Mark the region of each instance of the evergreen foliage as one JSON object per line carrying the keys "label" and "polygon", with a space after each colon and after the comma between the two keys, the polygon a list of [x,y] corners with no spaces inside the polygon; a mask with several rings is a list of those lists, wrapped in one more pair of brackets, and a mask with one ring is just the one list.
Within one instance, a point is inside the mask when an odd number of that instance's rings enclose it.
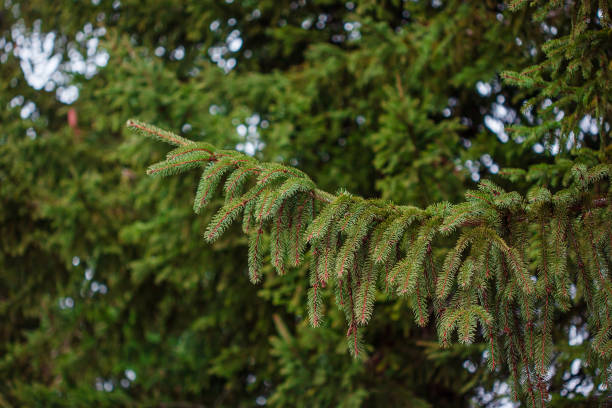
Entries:
{"label": "evergreen foliage", "polygon": [[[313,327],[321,324],[323,303],[320,292],[328,287],[335,287],[337,305],[345,314],[349,349],[355,357],[363,356],[360,329],[371,317],[377,288],[409,299],[418,325],[426,325],[431,314],[436,315],[439,339],[445,346],[455,338],[461,343],[472,343],[477,336],[488,338],[491,368],[507,363],[512,374],[516,400],[521,395],[528,396],[533,406],[545,405],[551,357],[551,316],[557,308],[566,311],[572,307],[571,291],[586,299],[593,337],[590,363],[600,368],[602,381],[609,381],[612,358],[612,322],[610,318],[612,287],[609,271],[612,239],[611,185],[608,178],[612,168],[611,164],[601,163],[589,167],[580,160],[560,176],[564,181],[556,193],[536,185],[525,198],[516,192],[507,192],[489,180],[482,181],[476,190],[467,190],[465,203],[457,204],[441,203],[422,209],[396,205],[377,199],[365,199],[342,191],[335,196],[318,189],[306,175],[288,166],[258,162],[243,153],[201,145],[130,119],[128,126],[181,147],[168,154],[167,160],[149,167],[147,174],[165,176],[198,166],[204,167],[194,205],[199,210],[203,191],[214,192],[221,177],[215,174],[227,173],[229,185],[245,173],[251,175],[246,191],[236,197],[233,189],[225,189],[226,202],[213,217],[203,236],[209,242],[214,242],[242,215],[244,232],[249,234],[249,277],[254,284],[260,282],[264,250],[264,230],[270,230],[270,261],[282,276],[288,268],[299,266],[305,246],[310,246],[310,287],[308,295],[308,311]],[[439,240],[448,246],[448,237],[457,239],[441,261],[432,248]],[[391,271],[380,280],[376,277],[383,270]],[[576,264],[577,268],[568,269],[568,263]],[[287,249],[296,255],[288,258]]]}
{"label": "evergreen foliage", "polygon": [[[546,385],[550,407],[592,406],[605,401],[610,389],[604,372],[610,327],[602,327],[606,300],[601,277],[609,280],[609,245],[604,236],[609,208],[609,31],[607,2],[387,1],[273,0],[220,2],[211,0],[139,1],[8,0],[0,4],[0,313],[0,406],[280,406],[335,406],[496,407],[508,401],[513,365],[518,371],[518,399],[527,407],[533,400],[527,384]],[[122,126],[130,116],[180,132],[174,164],[204,158],[192,148],[229,152],[226,160],[193,162],[191,169],[209,171],[195,216],[186,202],[193,200],[201,173],[192,170],[166,180],[144,175],[148,164],[164,159],[164,146],[144,142]],[[250,192],[259,196],[237,209],[236,219],[211,246],[200,242],[215,211]],[[519,286],[522,276],[506,264],[507,281],[497,282],[498,266],[506,263],[507,248],[522,259],[529,278],[538,277],[529,296]],[[450,251],[461,250],[446,285],[438,297],[438,279]],[[343,245],[363,227],[360,216],[375,214],[358,249]],[[259,284],[249,284],[248,239],[262,246],[250,259]],[[339,291],[337,269],[340,252],[361,274],[347,268]],[[259,179],[281,168],[267,178],[261,194],[254,190]],[[500,321],[523,337],[507,336]],[[493,181],[499,188],[474,182],[479,177]],[[502,316],[498,299],[514,314]],[[358,329],[352,329],[345,316],[354,316]],[[156,128],[161,138],[173,135]],[[235,156],[235,148],[250,155]]]}
{"label": "evergreen foliage", "polygon": [[[370,321],[377,289],[408,298],[418,325],[426,325],[431,314],[435,315],[439,340],[446,346],[454,340],[470,344],[477,338],[488,341],[490,369],[506,364],[512,376],[514,399],[525,399],[531,407],[544,406],[549,400],[550,363],[553,358],[552,317],[557,310],[568,311],[584,297],[592,336],[588,363],[599,369],[599,380],[611,388],[612,368],[612,283],[609,270],[612,259],[612,195],[610,151],[605,134],[609,132],[610,80],[608,71],[611,27],[607,7],[593,8],[588,1],[572,7],[574,22],[568,35],[544,44],[545,60],[520,72],[503,72],[508,84],[524,88],[534,95],[523,105],[524,112],[551,99],[535,125],[511,127],[514,135],[527,147],[539,142],[571,152],[551,165],[532,165],[527,172],[511,169],[507,174],[514,181],[525,178],[531,186],[526,196],[505,189],[487,179],[479,183],[478,190],[467,190],[463,204],[437,203],[422,209],[397,205],[378,199],[366,199],[341,191],[335,196],[321,190],[304,174],[281,164],[260,163],[243,153],[201,146],[132,119],[127,125],[182,147],[170,153],[168,159],[149,168],[148,175],[167,175],[209,163],[200,180],[194,208],[200,209],[199,202],[219,184],[216,174],[229,173],[229,186],[239,178],[248,188],[238,197],[232,189],[225,189],[225,203],[212,219],[203,237],[212,243],[242,215],[244,232],[249,234],[249,277],[254,284],[260,282],[265,242],[263,231],[270,229],[270,261],[282,276],[289,268],[299,266],[305,246],[310,248],[310,285],[307,308],[312,326],[321,325],[323,304],[320,291],[335,288],[337,306],[345,313],[349,351],[356,357],[364,356],[360,328]],[[591,150],[575,137],[580,133],[579,122],[587,114],[599,119],[599,151]],[[545,3],[534,18],[541,21],[548,13],[568,11],[566,6]],[[589,30],[590,18],[599,18],[599,28]],[[509,8],[518,10],[524,5],[516,1]],[[285,257],[287,250],[297,253],[291,258]],[[378,277],[383,270],[390,271],[379,281]],[[557,119],[558,112],[569,112]]]}

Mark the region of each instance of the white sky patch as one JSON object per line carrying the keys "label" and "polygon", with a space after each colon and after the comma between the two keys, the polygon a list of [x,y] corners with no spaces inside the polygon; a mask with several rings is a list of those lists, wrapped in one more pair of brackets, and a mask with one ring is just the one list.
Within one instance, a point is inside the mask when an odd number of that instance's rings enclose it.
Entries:
{"label": "white sky patch", "polygon": [[485,166],[490,167],[493,163],[493,161],[490,155],[489,154],[485,154],[481,156],[481,161]]}
{"label": "white sky patch", "polygon": [[575,325],[571,325],[569,329],[568,336],[568,342],[570,346],[574,346],[581,345],[588,338],[589,334],[584,326],[580,327]]}
{"label": "white sky patch", "polygon": [[551,153],[553,156],[558,154],[560,150],[560,143],[559,139],[555,139],[554,143],[551,145],[549,149]]}
{"label": "white sky patch", "polygon": [[509,139],[508,135],[504,132],[504,123],[500,120],[493,117],[487,114],[484,119],[485,126],[494,133],[496,134],[498,138],[502,143],[506,143]]}
{"label": "white sky patch", "polygon": [[130,369],[126,369],[125,371],[125,375],[127,379],[131,381],[135,381],[136,377],[136,374],[134,370]]}
{"label": "white sky patch", "polygon": [[185,54],[185,48],[182,46],[180,46],[173,50],[171,54],[171,58],[175,60],[181,60],[184,58]]}
{"label": "white sky patch", "polygon": [[576,144],[576,139],[575,135],[573,131],[571,131],[568,136],[566,144],[566,148],[568,151],[572,149]]}
{"label": "white sky patch", "polygon": [[36,106],[33,102],[29,101],[21,108],[20,115],[22,119],[26,119],[31,116],[33,115],[33,114],[36,110]]}
{"label": "white sky patch", "polygon": [[79,95],[79,89],[74,85],[70,85],[66,87],[61,86],[57,88],[56,93],[58,100],[66,104],[71,104],[77,100]]}
{"label": "white sky patch", "polygon": [[574,360],[573,360],[571,364],[570,370],[572,374],[573,375],[577,375],[579,372],[581,366],[582,360],[578,358]]}
{"label": "white sky patch", "polygon": [[597,119],[593,118],[589,115],[585,115],[581,120],[579,124],[580,129],[585,133],[597,134],[599,130],[598,123]]}
{"label": "white sky patch", "polygon": [[494,104],[493,107],[493,112],[495,117],[499,118],[503,118],[507,116],[508,112],[508,110],[504,105],[500,104]]}
{"label": "white sky patch", "polygon": [[520,406],[520,404],[511,400],[510,395],[510,388],[508,384],[504,382],[495,381],[492,390],[486,390],[480,386],[476,388],[476,393],[480,401],[477,400],[473,402],[488,404],[496,400],[495,406],[499,408],[515,408]]}
{"label": "white sky patch", "polygon": [[490,84],[480,81],[479,80],[476,84],[476,88],[478,92],[481,96],[488,96],[491,94],[492,88]]}
{"label": "white sky patch", "polygon": [[242,46],[243,42],[244,41],[240,38],[235,38],[231,40],[228,45],[228,48],[231,52],[235,52],[239,51]]}
{"label": "white sky patch", "polygon": [[64,297],[59,299],[59,305],[60,309],[64,310],[67,309],[71,309],[73,308],[75,303],[74,302],[73,298],[68,296],[69,297]]}
{"label": "white sky patch", "polygon": [[255,113],[246,119],[245,123],[241,123],[236,126],[236,130],[239,136],[244,139],[244,141],[236,145],[236,150],[243,152],[246,154],[251,156],[255,155],[257,151],[261,151],[265,147],[265,143],[262,142],[258,129],[259,126],[263,128],[263,123],[266,122],[266,127],[270,124],[266,121],[262,121],[259,114]]}
{"label": "white sky patch", "polygon": [[61,55],[54,52],[55,33],[51,33],[45,34],[35,31],[29,35],[24,35],[25,28],[18,24],[12,28],[12,36],[16,46],[13,52],[20,60],[20,65],[28,84],[37,90],[41,90],[50,79],[52,74],[57,70],[62,59]]}
{"label": "white sky patch", "polygon": [[536,153],[540,154],[544,152],[544,146],[541,144],[540,143],[536,143],[533,147],[533,151]]}
{"label": "white sky patch", "polygon": [[[227,36],[224,42],[208,49],[208,54],[211,60],[219,67],[223,69],[225,73],[228,73],[234,69],[237,64],[237,59],[233,57],[227,59],[228,53],[236,53],[243,47],[243,40],[240,35],[242,34],[239,30],[235,29]],[[214,31],[218,28],[216,24]],[[211,25],[211,31],[213,26],[214,22]]]}
{"label": "white sky patch", "polygon": [[308,18],[304,20],[303,20],[301,24],[301,26],[302,28],[307,30],[308,29],[312,26],[312,19]]}
{"label": "white sky patch", "polygon": [[14,108],[18,106],[21,106],[24,102],[24,98],[22,95],[18,95],[10,100],[9,105],[10,108]]}
{"label": "white sky patch", "polygon": [[470,360],[465,360],[463,363],[463,368],[464,368],[470,373],[475,373],[477,369],[477,366]]}
{"label": "white sky patch", "polygon": [[236,129],[237,129],[238,134],[242,137],[246,137],[247,133],[247,127],[243,124],[239,124],[241,125],[238,125]]}
{"label": "white sky patch", "polygon": [[555,118],[556,121],[559,122],[564,118],[565,114],[563,110],[561,110],[557,112]]}
{"label": "white sky patch", "polygon": [[360,29],[361,27],[361,23],[357,21],[348,21],[350,22],[345,22],[343,26],[344,30],[348,33],[348,40],[351,41],[355,41],[360,39],[361,37]]}
{"label": "white sky patch", "polygon": [[[20,21],[12,27],[11,34],[12,40],[15,46],[12,51],[20,60],[20,65],[27,83],[37,90],[43,89],[48,92],[55,90],[58,100],[69,105],[77,100],[79,94],[77,86],[67,85],[70,73],[78,73],[90,78],[97,73],[98,68],[107,65],[110,56],[106,51],[99,48],[99,37],[106,35],[106,30],[102,28],[94,29],[91,23],[85,24],[82,31],[78,32],[75,37],[76,42],[69,43],[67,47],[68,60],[63,62],[63,55],[55,50],[56,36],[55,32],[41,33],[39,20],[34,23],[31,31],[27,31],[24,23]],[[29,117],[32,113],[28,109],[22,109],[22,117]],[[85,47],[84,54],[77,49],[78,45]]]}

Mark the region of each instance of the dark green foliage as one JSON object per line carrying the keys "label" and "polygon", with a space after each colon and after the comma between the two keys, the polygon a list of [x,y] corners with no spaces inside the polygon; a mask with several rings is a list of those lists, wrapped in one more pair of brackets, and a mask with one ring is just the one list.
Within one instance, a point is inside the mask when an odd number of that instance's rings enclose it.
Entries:
{"label": "dark green foliage", "polygon": [[[249,276],[254,284],[261,280],[263,228],[270,216],[285,208],[301,211],[296,203],[316,200],[325,205],[310,224],[303,223],[302,233],[290,234],[283,210],[272,227],[273,254],[271,258],[276,268],[284,274],[287,267],[297,265],[285,265],[285,257],[275,255],[293,241],[311,243],[310,288],[308,295],[310,321],[315,327],[320,325],[322,304],[320,290],[323,285],[335,281],[337,288],[337,303],[344,312],[348,326],[347,336],[349,349],[354,356],[363,355],[360,325],[366,324],[371,315],[376,293],[376,265],[386,261],[388,252],[380,248],[397,247],[405,256],[394,264],[387,279],[398,295],[410,295],[418,323],[423,326],[429,319],[429,297],[441,313],[437,321],[439,338],[447,346],[456,330],[459,342],[473,343],[480,323],[482,335],[490,338],[490,353],[500,361],[507,360],[515,383],[515,395],[529,395],[532,405],[544,404],[545,382],[551,357],[550,316],[554,308],[570,309],[569,285],[578,285],[578,272],[570,274],[567,267],[569,239],[567,232],[568,217],[585,221],[573,227],[586,249],[576,251],[575,256],[591,260],[592,274],[583,285],[598,287],[599,301],[588,303],[588,313],[600,317],[601,324],[589,328],[594,334],[593,349],[598,355],[596,359],[604,378],[612,356],[608,347],[611,283],[607,268],[610,248],[606,238],[610,236],[609,223],[602,220],[612,218],[610,189],[603,195],[597,191],[611,184],[604,178],[610,173],[610,165],[601,163],[591,168],[579,163],[568,170],[571,176],[563,175],[565,187],[553,196],[544,188],[531,189],[526,199],[516,192],[508,192],[489,181],[480,182],[478,191],[466,191],[466,203],[453,206],[445,204],[422,210],[410,207],[399,207],[342,193],[330,200],[329,194],[322,194],[311,181],[281,165],[257,164],[244,155],[233,153],[230,162],[225,157],[226,153],[211,150],[207,160],[235,167],[237,172],[246,167],[258,175],[246,193],[223,206],[212,220],[204,237],[212,242],[242,213],[246,203],[257,200],[255,217],[259,225],[249,238]],[[437,277],[435,297],[425,289],[430,281],[426,266],[427,256],[432,257],[432,244],[437,234],[447,234],[458,235],[454,248],[449,250]],[[337,249],[331,282],[327,254],[322,244],[332,234]],[[533,239],[543,249],[529,262],[532,272],[528,271],[526,248]],[[525,228],[531,221],[542,226],[531,234]],[[174,163],[174,157],[152,167],[165,168]],[[488,310],[493,303],[502,313],[494,317]],[[420,225],[409,227],[417,214],[421,215]],[[534,326],[541,327],[540,340],[534,338]],[[535,386],[541,390],[539,403],[534,398]],[[504,348],[494,345],[504,337]],[[604,260],[598,246],[608,253]],[[551,295],[556,301],[556,306],[549,304]],[[319,264],[327,265],[320,274]],[[155,137],[158,131],[152,127],[151,132]],[[537,373],[537,378],[531,379],[530,373]],[[536,304],[541,313],[535,316]],[[536,287],[540,288],[535,299]]]}
{"label": "dark green foliage", "polygon": [[[359,2],[301,1],[134,1],[10,0],[0,5],[0,318],[0,406],[252,406],[263,402],[271,406],[496,406],[510,395],[526,405],[591,406],[604,401],[609,390],[611,337],[610,310],[610,22],[607,0],[514,2],[414,1]],[[46,84],[30,80],[28,50],[48,33],[54,33],[50,53],[61,62]],[[75,72],[95,41],[108,56],[108,63]],[[160,128],[133,121],[138,132],[173,144],[170,152],[122,128],[128,117],[137,117]],[[78,99],[67,106],[56,97],[71,84],[78,88]],[[146,167],[166,155],[167,160],[150,169],[157,175],[183,174],[174,178],[145,177]],[[450,270],[444,262],[461,239],[464,243]],[[181,129],[181,138],[161,129]],[[208,233],[214,245],[201,243]],[[238,35],[240,48],[229,44]],[[66,121],[69,110],[79,118]]]}

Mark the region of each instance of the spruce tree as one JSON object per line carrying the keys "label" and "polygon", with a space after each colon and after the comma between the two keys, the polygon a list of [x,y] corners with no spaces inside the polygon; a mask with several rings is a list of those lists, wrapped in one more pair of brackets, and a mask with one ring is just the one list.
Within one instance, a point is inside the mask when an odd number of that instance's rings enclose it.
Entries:
{"label": "spruce tree", "polygon": [[[362,331],[372,316],[377,290],[406,298],[418,326],[425,326],[433,315],[441,344],[486,342],[489,369],[504,367],[510,371],[514,398],[534,407],[547,405],[555,352],[553,342],[553,315],[586,305],[590,337],[587,364],[596,368],[597,380],[604,388],[611,388],[612,368],[612,284],[609,271],[612,258],[611,153],[608,138],[611,111],[609,65],[611,23],[607,6],[603,0],[598,8],[589,2],[567,5],[544,1],[533,14],[534,21],[542,21],[552,13],[572,13],[572,25],[566,35],[543,43],[544,60],[519,72],[507,71],[500,73],[506,84],[523,88],[525,101],[522,109],[527,116],[538,109],[537,122],[513,125],[507,131],[527,149],[537,144],[554,153],[554,163],[536,163],[526,168],[503,168],[499,175],[513,183],[523,183],[526,193],[508,191],[489,179],[482,180],[474,190],[466,190],[464,203],[437,202],[423,208],[361,197],[340,189],[335,195],[317,188],[315,182],[299,169],[276,163],[265,163],[243,153],[193,141],[132,119],[126,126],[175,146],[163,161],[148,168],[148,175],[170,176],[193,168],[203,168],[193,207],[198,214],[221,189],[225,202],[212,218],[203,236],[212,244],[238,220],[242,218],[242,232],[248,235],[249,280],[258,284],[263,278],[263,262],[268,259],[280,276],[307,260],[309,267],[308,312],[311,325],[318,328],[324,319],[324,292],[332,292],[346,319],[348,347],[354,357],[363,357]],[[590,141],[581,130],[580,120],[593,117],[598,131]],[[524,9],[526,1],[510,3],[510,10]]]}
{"label": "spruce tree", "polygon": [[[197,171],[168,179],[145,177],[145,166],[164,157],[164,146],[145,142],[122,127],[129,116],[169,129],[179,129],[186,139],[255,154],[256,163],[286,163],[308,175],[321,190],[344,196],[341,186],[353,194],[346,204],[354,207],[360,196],[414,205],[414,218],[405,233],[414,233],[430,215],[419,215],[433,203],[464,203],[466,190],[479,190],[474,180],[481,176],[526,198],[535,182],[554,194],[575,182],[562,176],[576,163],[591,168],[601,162],[600,138],[608,135],[609,111],[597,117],[587,100],[561,99],[591,85],[599,102],[608,97],[607,71],[595,63],[589,72],[587,54],[607,58],[609,25],[602,24],[606,2],[569,4],[524,2],[513,13],[504,2],[432,2],[230,1],[134,1],[10,0],[0,4],[0,210],[0,354],[0,406],[249,406],[264,403],[271,406],[496,406],[505,399],[511,366],[505,360],[490,371],[490,340],[479,323],[473,344],[463,344],[455,332],[441,348],[434,312],[422,327],[410,294],[396,296],[400,283],[376,285],[374,312],[363,329],[356,311],[362,346],[356,360],[348,351],[346,309],[334,307],[335,287],[310,284],[311,244],[306,244],[299,268],[292,267],[296,254],[281,244],[272,258],[275,216],[265,220],[259,285],[249,284],[248,236],[240,231],[240,220],[211,246],[200,243],[213,211],[202,209],[203,223],[185,203],[197,192]],[[549,323],[552,356],[547,384],[552,406],[593,405],[608,393],[598,360],[586,360],[594,349],[584,288],[570,286],[570,308],[554,306]],[[577,22],[588,14],[585,31],[577,35],[580,71],[567,83],[552,64],[533,72],[528,69],[566,54],[544,55],[545,43],[567,37]],[[541,234],[531,216],[524,250],[531,276],[540,256],[556,251],[548,218]],[[27,70],[37,64],[24,52],[40,38],[52,44],[48,57],[59,64],[47,83],[32,82]],[[437,274],[462,233],[481,225],[458,225],[456,232],[436,230],[431,247]],[[594,267],[580,238],[567,241],[567,279],[573,279],[580,263],[589,277]],[[571,145],[555,144],[557,134],[572,140],[570,128],[555,130],[553,120],[585,107]],[[247,179],[234,175],[236,195],[251,189],[258,177],[250,172]],[[478,274],[463,266],[473,248],[467,246],[456,273],[472,282]],[[97,43],[109,61],[91,68],[90,45]],[[307,308],[321,298],[319,326],[312,329]],[[606,178],[587,188],[594,200],[606,194]],[[79,98],[70,103],[55,96],[75,85]],[[428,292],[427,312],[440,311],[437,296]],[[223,207],[225,194],[214,193],[208,207]],[[538,82],[523,88],[506,75]],[[541,317],[544,299],[534,298],[535,316]],[[532,239],[534,233],[547,237],[545,249]],[[456,274],[446,302],[459,290]],[[217,188],[224,188],[232,174],[228,169]],[[573,203],[567,215],[585,213]],[[345,228],[335,245],[343,244],[349,235]],[[517,244],[501,233],[500,237],[513,249]],[[531,134],[544,123],[552,130]],[[606,249],[600,240],[596,248],[603,258]],[[314,220],[327,205],[319,201]],[[508,124],[526,127],[512,134]],[[358,257],[372,246],[363,242]],[[284,207],[290,224],[295,213]],[[336,261],[328,273],[333,284]],[[598,294],[599,283],[586,289]],[[88,63],[81,70],[78,54]],[[528,391],[518,397],[529,403]],[[559,59],[559,70],[570,66]],[[555,258],[549,254],[549,274]]]}

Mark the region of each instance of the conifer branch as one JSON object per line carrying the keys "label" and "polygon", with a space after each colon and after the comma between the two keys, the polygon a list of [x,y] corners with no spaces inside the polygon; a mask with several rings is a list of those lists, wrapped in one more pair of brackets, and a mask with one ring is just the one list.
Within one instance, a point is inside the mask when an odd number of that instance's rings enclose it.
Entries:
{"label": "conifer branch", "polygon": [[[281,276],[310,258],[309,318],[313,327],[322,324],[323,290],[335,289],[337,304],[346,316],[348,347],[354,356],[362,358],[361,328],[370,321],[377,291],[393,288],[396,294],[408,297],[417,324],[425,325],[434,309],[440,341],[447,346],[455,339],[466,344],[480,339],[490,347],[490,367],[494,369],[506,361],[515,382],[515,392],[526,395],[532,404],[545,401],[547,378],[552,351],[551,325],[554,309],[566,310],[574,306],[568,290],[572,284],[584,288],[587,308],[594,319],[592,347],[601,360],[612,363],[611,330],[612,285],[609,271],[612,245],[609,164],[565,166],[565,188],[554,193],[542,187],[533,187],[525,198],[516,192],[507,192],[490,181],[483,180],[476,191],[467,191],[465,202],[454,205],[442,202],[422,209],[365,199],[341,190],[335,195],[318,189],[307,175],[295,168],[274,163],[264,163],[238,152],[217,149],[205,143],[195,143],[166,131],[130,120],[127,125],[148,136],[179,146],[163,161],[150,167],[148,173],[154,176],[165,176],[200,167],[202,172],[194,203],[194,211],[198,212],[213,200],[219,189],[226,198],[203,234],[206,241],[213,243],[237,220],[242,217],[242,231],[249,236],[248,264],[250,281],[257,284],[265,276],[264,254],[269,242],[270,264]],[[539,248],[534,252],[526,250],[530,245]],[[572,253],[578,268],[573,268]]]}

